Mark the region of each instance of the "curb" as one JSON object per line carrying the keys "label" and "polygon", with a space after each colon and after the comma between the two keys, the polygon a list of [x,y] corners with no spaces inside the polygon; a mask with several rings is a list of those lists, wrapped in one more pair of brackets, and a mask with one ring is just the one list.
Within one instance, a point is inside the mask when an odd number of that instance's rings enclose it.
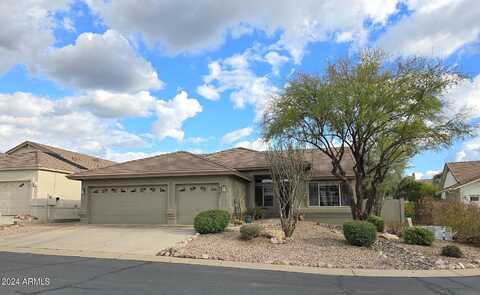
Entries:
{"label": "curb", "polygon": [[1,248],[0,252],[6,252],[32,254],[63,256],[72,256],[90,258],[128,260],[151,262],[169,263],[195,265],[219,267],[262,270],[301,273],[322,275],[362,277],[399,277],[410,278],[443,277],[461,277],[480,276],[480,269],[431,270],[396,270],[356,269],[326,268],[320,268],[299,266],[287,265],[279,265],[255,263],[215,260],[182,258],[159,256],[136,254],[127,254],[97,251],[85,251],[58,249],[49,249],[30,248],[27,247],[23,248]]}

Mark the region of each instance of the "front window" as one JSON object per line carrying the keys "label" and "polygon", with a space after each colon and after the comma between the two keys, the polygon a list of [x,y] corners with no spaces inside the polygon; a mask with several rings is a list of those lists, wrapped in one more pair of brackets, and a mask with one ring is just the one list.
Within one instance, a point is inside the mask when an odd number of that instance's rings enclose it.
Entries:
{"label": "front window", "polygon": [[309,200],[309,206],[313,207],[324,206],[343,206],[347,205],[343,199],[342,201],[340,190],[340,186],[337,184],[328,184],[317,182],[309,182],[309,190],[308,194]]}
{"label": "front window", "polygon": [[273,207],[273,188],[271,178],[270,180],[268,176],[257,176],[255,180],[255,203],[257,207]]}
{"label": "front window", "polygon": [[479,202],[480,200],[480,195],[470,195],[469,198],[470,202]]}

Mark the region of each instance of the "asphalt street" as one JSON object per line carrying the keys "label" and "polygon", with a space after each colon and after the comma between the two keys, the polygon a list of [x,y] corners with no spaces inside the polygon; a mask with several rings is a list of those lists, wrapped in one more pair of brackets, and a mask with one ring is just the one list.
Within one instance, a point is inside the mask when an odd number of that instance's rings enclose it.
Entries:
{"label": "asphalt street", "polygon": [[297,273],[227,268],[180,264],[73,257],[40,255],[0,252],[0,275],[1,279],[0,294],[140,294],[250,294],[300,295],[305,294],[385,294],[391,295],[402,294],[414,295],[446,294],[480,294],[480,277],[444,278],[404,278],[329,276]]}

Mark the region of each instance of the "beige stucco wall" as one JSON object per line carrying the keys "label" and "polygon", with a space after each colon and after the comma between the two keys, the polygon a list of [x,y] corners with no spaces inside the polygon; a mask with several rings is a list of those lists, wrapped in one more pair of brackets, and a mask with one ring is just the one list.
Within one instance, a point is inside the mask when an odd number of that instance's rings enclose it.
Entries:
{"label": "beige stucco wall", "polygon": [[[25,214],[30,214],[36,217],[41,221],[67,219],[77,219],[80,205],[81,187],[81,182],[72,180],[66,178],[67,174],[53,171],[33,170],[11,170],[9,171],[0,171],[0,181],[30,181],[32,185],[31,194],[31,205],[30,212],[25,212]],[[52,200],[48,201],[48,196],[52,196]],[[57,196],[60,200],[56,201]]]}
{"label": "beige stucco wall", "polygon": [[67,174],[57,172],[47,171],[38,171],[37,181],[38,183],[38,188],[36,198],[41,199],[46,199],[50,196],[54,198],[59,197],[63,200],[76,200],[80,201],[81,195],[81,182],[76,180],[72,180],[67,178]]}
{"label": "beige stucco wall", "polygon": [[184,184],[217,184],[220,186],[219,201],[219,208],[233,212],[234,208],[234,199],[237,198],[245,203],[246,193],[246,186],[245,181],[233,176],[201,176],[193,177],[167,177],[145,178],[112,179],[102,180],[88,180],[82,181],[82,188],[81,209],[80,214],[82,222],[89,222],[90,218],[90,210],[89,206],[90,190],[92,187],[113,186],[146,185],[168,185],[167,216],[168,224],[173,224],[178,223],[176,219],[178,210],[176,196],[176,186]]}

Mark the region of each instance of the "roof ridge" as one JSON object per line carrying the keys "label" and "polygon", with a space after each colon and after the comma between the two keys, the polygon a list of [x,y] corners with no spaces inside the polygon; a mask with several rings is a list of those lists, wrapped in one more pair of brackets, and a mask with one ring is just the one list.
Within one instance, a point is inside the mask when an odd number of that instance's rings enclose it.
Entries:
{"label": "roof ridge", "polygon": [[173,154],[178,153],[178,151],[174,151],[176,152],[165,153],[147,157],[143,158],[135,159],[123,162],[112,164],[113,165],[88,170],[89,171],[95,171],[102,170],[106,168],[115,167],[129,163],[137,162],[139,161],[153,159],[161,156]]}
{"label": "roof ridge", "polygon": [[[196,157],[211,163],[216,164],[216,165],[238,173],[240,173],[239,171],[233,168],[226,165],[226,164],[215,161],[211,159],[209,159],[205,156],[198,155],[193,153],[190,153],[192,155]],[[190,152],[186,152],[188,153]]]}
{"label": "roof ridge", "polygon": [[107,167],[107,161],[109,165],[110,164],[116,163],[109,160],[79,152],[65,149],[64,148],[52,146],[28,140],[27,140],[6,151],[6,154],[13,152],[26,145],[31,145],[34,149],[39,150],[71,165],[81,169],[87,170],[91,167],[84,162],[93,162],[102,164],[103,162]]}
{"label": "roof ridge", "polygon": [[480,160],[467,160],[465,161],[460,161],[450,162],[446,162],[447,166],[449,164],[464,163],[480,163]]}
{"label": "roof ridge", "polygon": [[261,153],[264,151],[260,151],[243,147],[233,147],[228,149],[215,152],[206,154],[207,156],[211,156],[217,154],[228,152],[230,152],[236,150],[244,150],[252,152]]}

